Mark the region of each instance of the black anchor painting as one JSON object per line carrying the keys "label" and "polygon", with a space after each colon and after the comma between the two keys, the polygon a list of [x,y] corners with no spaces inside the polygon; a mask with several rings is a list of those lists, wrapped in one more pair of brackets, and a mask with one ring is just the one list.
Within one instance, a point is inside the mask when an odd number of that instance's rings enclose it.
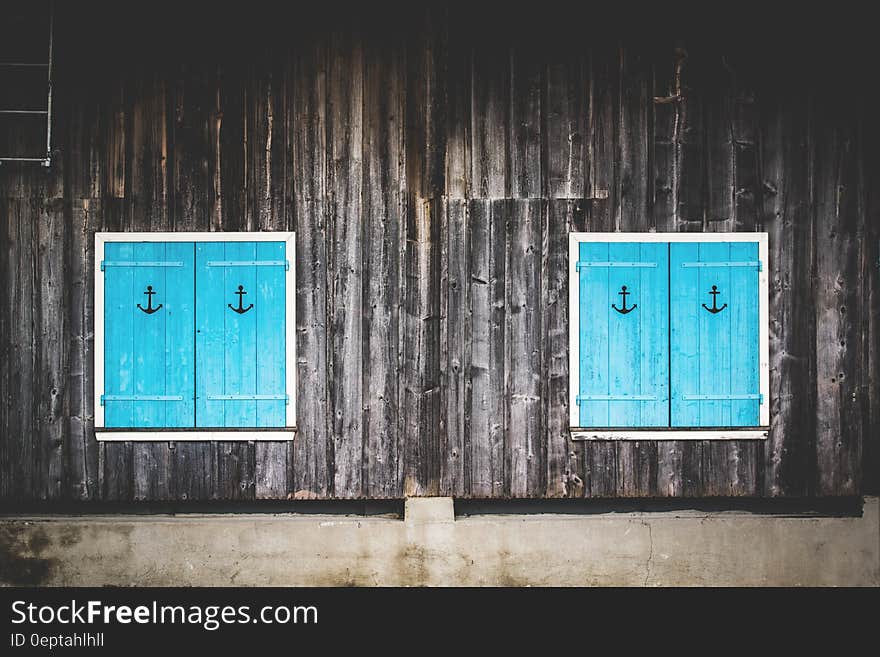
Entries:
{"label": "black anchor painting", "polygon": [[144,294],[148,296],[148,304],[146,309],[141,304],[137,304],[137,308],[147,314],[152,314],[156,312],[163,307],[161,303],[155,308],[152,307],[152,296],[156,294],[153,290],[153,286],[148,285]]}
{"label": "black anchor painting", "polygon": [[631,292],[627,292],[627,286],[621,286],[621,292],[617,293],[622,296],[622,307],[618,308],[614,303],[611,307],[619,313],[623,314],[627,314],[636,308],[638,304],[633,304],[631,307],[627,308],[626,301],[626,297],[632,294]]}
{"label": "black anchor painting", "polygon": [[724,310],[727,306],[726,302],[721,308],[717,308],[717,295],[721,293],[717,289],[717,285],[713,285],[711,291],[708,293],[712,295],[713,304],[711,309],[704,303],[702,305],[704,309],[713,314],[716,314]]}
{"label": "black anchor painting", "polygon": [[239,314],[243,314],[250,310],[253,306],[252,302],[247,308],[243,308],[243,295],[247,294],[242,285],[238,285],[238,289],[235,294],[239,295],[238,308],[234,308],[232,304],[227,304],[230,309]]}

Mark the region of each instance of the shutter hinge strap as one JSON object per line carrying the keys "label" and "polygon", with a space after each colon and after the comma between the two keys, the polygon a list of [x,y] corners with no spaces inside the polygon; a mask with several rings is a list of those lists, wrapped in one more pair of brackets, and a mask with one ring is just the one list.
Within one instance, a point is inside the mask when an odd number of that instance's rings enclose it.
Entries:
{"label": "shutter hinge strap", "polygon": [[244,261],[208,261],[205,266],[212,267],[242,267],[265,266],[283,266],[285,271],[289,271],[290,265],[289,260],[265,260],[261,261],[255,260],[248,260]]}
{"label": "shutter hinge strap", "polygon": [[738,268],[757,268],[759,272],[762,271],[762,261],[719,261],[717,262],[685,262],[681,263],[681,268],[713,268],[717,267]]}
{"label": "shutter hinge strap", "polygon": [[108,261],[102,260],[100,264],[100,270],[104,272],[106,267],[184,267],[184,261]]}
{"label": "shutter hinge strap", "polygon": [[578,395],[576,399],[577,403],[603,401],[625,401],[629,402],[638,401],[657,401],[657,397],[649,395]]}
{"label": "shutter hinge strap", "polygon": [[209,400],[235,401],[244,400],[248,401],[257,400],[283,400],[287,403],[289,403],[289,396],[286,394],[231,394],[209,395],[211,394],[205,396]]}
{"label": "shutter hinge strap", "polygon": [[100,395],[100,403],[103,407],[106,401],[181,401],[185,398],[180,395]]}
{"label": "shutter hinge strap", "polygon": [[599,261],[578,261],[576,264],[576,270],[579,271],[584,268],[657,268],[657,262],[621,262]]}
{"label": "shutter hinge strap", "polygon": [[763,394],[718,394],[688,395],[686,394],[681,396],[682,400],[687,401],[715,401],[738,400],[758,400],[763,403]]}

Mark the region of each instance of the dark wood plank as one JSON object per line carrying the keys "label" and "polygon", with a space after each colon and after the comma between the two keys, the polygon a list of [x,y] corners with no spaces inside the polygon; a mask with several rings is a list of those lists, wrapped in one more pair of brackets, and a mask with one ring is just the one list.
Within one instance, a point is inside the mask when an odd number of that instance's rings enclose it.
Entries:
{"label": "dark wood plank", "polygon": [[678,230],[702,232],[707,226],[709,213],[708,202],[709,197],[706,176],[707,169],[705,111],[705,100],[706,90],[702,83],[706,81],[706,74],[701,70],[702,62],[696,55],[683,48],[683,59],[681,63],[681,89],[679,103],[680,107],[678,141],[678,169],[679,185],[677,217],[679,222]]}
{"label": "dark wood plank", "polygon": [[407,209],[407,222],[405,264],[405,299],[404,308],[403,369],[401,387],[402,434],[405,438],[403,473],[404,477],[403,495],[436,495],[440,487],[440,461],[438,452],[440,437],[440,345],[439,256],[440,252],[439,231],[441,206],[439,201],[418,200],[410,198]]}
{"label": "dark wood plank", "polygon": [[735,172],[736,166],[736,147],[733,129],[734,107],[736,91],[733,80],[734,74],[730,67],[729,57],[712,50],[699,53],[700,63],[693,75],[699,76],[694,85],[699,86],[703,126],[705,167],[705,229],[710,231],[727,232],[733,230],[735,223],[734,195],[736,188]]}
{"label": "dark wood plank", "polygon": [[441,230],[442,242],[440,291],[441,295],[441,406],[443,410],[441,440],[441,494],[462,497],[470,492],[470,468],[471,454],[468,448],[470,425],[466,411],[469,380],[470,313],[468,303],[470,272],[467,256],[469,249],[467,202],[461,199],[444,199]]}
{"label": "dark wood plank", "polygon": [[363,478],[364,494],[374,498],[390,498],[400,495],[401,436],[398,432],[399,412],[398,370],[402,296],[399,276],[401,265],[400,237],[404,228],[401,213],[401,195],[405,116],[405,71],[402,60],[402,49],[392,34],[383,34],[384,38],[372,40],[364,47],[364,92],[363,129],[365,168],[363,195],[363,215],[365,224],[363,305],[363,387],[364,391],[363,422],[364,441]]}
{"label": "dark wood plank", "polygon": [[36,269],[39,281],[35,296],[36,366],[37,375],[34,393],[37,409],[36,433],[33,437],[39,447],[39,457],[36,464],[40,480],[39,495],[40,499],[57,499],[63,495],[64,446],[67,430],[66,414],[67,378],[67,315],[65,302],[66,290],[65,283],[69,278],[66,266],[66,218],[63,212],[63,202],[51,201],[42,195],[33,201],[39,206],[32,208],[31,217],[36,226],[37,252]]}
{"label": "dark wood plank", "polygon": [[292,88],[292,108],[287,129],[293,133],[293,167],[296,229],[297,329],[297,432],[293,448],[293,470],[292,493],[295,498],[326,497],[332,486],[332,447],[329,428],[328,309],[328,224],[331,207],[325,200],[327,189],[327,80],[319,71],[326,69],[328,53],[326,42],[312,38],[304,40],[295,54]]}
{"label": "dark wood plank", "polygon": [[329,113],[327,117],[330,160],[328,187],[334,201],[329,224],[329,266],[332,278],[329,290],[329,344],[330,353],[329,386],[334,466],[333,495],[337,497],[358,497],[362,495],[361,465],[363,456],[363,392],[361,375],[363,359],[363,224],[362,191],[363,169],[363,53],[360,37],[348,31],[334,33],[330,55],[328,85]]}
{"label": "dark wood plank", "polygon": [[816,183],[816,275],[818,280],[829,282],[816,287],[816,437],[818,476],[818,494],[823,495],[855,495],[860,491],[863,423],[859,369],[863,366],[862,324],[867,320],[861,271],[863,240],[858,187],[858,137],[855,106],[832,105],[829,99],[817,100],[817,120],[815,169]]}
{"label": "dark wood plank", "polygon": [[40,373],[36,370],[34,324],[36,225],[32,219],[28,200],[17,198],[9,198],[5,200],[6,269],[4,273],[7,292],[3,297],[5,301],[2,311],[8,319],[4,325],[9,336],[4,355],[7,370],[4,379],[6,394],[4,398],[6,429],[3,439],[7,485],[7,494],[13,499],[32,499],[38,495],[40,476],[36,469],[35,385]]}
{"label": "dark wood plank", "polygon": [[863,101],[860,118],[862,151],[862,167],[861,178],[862,192],[865,196],[865,257],[863,273],[868,290],[869,319],[866,340],[866,367],[868,406],[862,467],[863,471],[863,492],[868,495],[877,495],[880,491],[880,188],[873,183],[880,175],[880,129],[868,113],[867,102]]}
{"label": "dark wood plank", "polygon": [[619,53],[616,45],[600,40],[591,46],[589,64],[589,85],[587,91],[588,101],[586,131],[587,160],[589,164],[589,175],[586,196],[590,201],[589,223],[587,229],[591,231],[610,231],[619,229],[616,201],[619,196],[614,194],[618,163],[614,149],[615,133],[617,129],[619,96]]}
{"label": "dark wood plank", "polygon": [[528,497],[541,495],[546,486],[543,465],[546,460],[546,444],[541,409],[544,403],[542,380],[543,355],[542,324],[542,235],[544,204],[540,199],[511,201],[505,209],[506,238],[504,343],[505,351],[505,383],[504,387],[505,423],[504,453],[505,463],[505,496]]}
{"label": "dark wood plank", "polygon": [[[445,18],[446,7],[438,6],[413,6],[402,13],[412,27],[406,35],[404,56],[406,67],[406,189],[417,197],[438,199],[445,191],[446,143],[447,134],[445,118],[448,104],[446,92],[447,66],[447,44]],[[379,27],[372,27],[372,38],[392,42],[392,37],[381,35],[397,31],[386,23]]]}
{"label": "dark wood plank", "polygon": [[[13,406],[12,395],[7,394],[0,404],[0,497],[5,500],[12,499],[15,475],[13,465],[13,423],[12,412]],[[12,345],[14,337],[11,320],[12,316],[9,297],[5,295],[0,298],[0,383],[4,391],[11,390],[12,378],[14,370],[11,358]],[[11,200],[8,196],[10,179],[4,176],[0,181],[0,239],[4,245],[12,245],[11,236],[18,232],[13,229],[11,218],[12,213]],[[0,277],[8,282],[12,265],[12,248],[0,248]]]}
{"label": "dark wood plank", "polygon": [[542,195],[543,181],[542,158],[542,88],[544,83],[543,68],[543,54],[540,48],[526,36],[512,54],[510,67],[511,73],[509,136],[509,195],[515,198],[537,198]]}
{"label": "dark wood plank", "polygon": [[450,17],[447,22],[444,46],[446,69],[445,102],[445,194],[448,198],[461,199],[469,197],[471,188],[472,100],[471,90],[472,78],[472,52],[467,36],[467,22],[459,13],[461,9],[450,8]]}
{"label": "dark wood plank", "polygon": [[66,498],[76,500],[89,500],[98,498],[98,447],[94,438],[94,388],[93,384],[94,356],[93,324],[94,320],[94,263],[93,236],[100,216],[87,199],[72,204],[70,212],[68,260],[69,283],[67,287],[68,329],[68,428],[65,446],[65,462]]}
{"label": "dark wood plank", "polygon": [[583,444],[571,442],[569,430],[569,372],[568,233],[574,230],[582,230],[585,222],[584,209],[586,204],[584,200],[551,199],[548,203],[543,226],[542,242],[542,334],[544,338],[544,352],[542,366],[542,393],[544,400],[546,447],[545,465],[546,477],[545,495],[549,497],[580,497],[584,494]]}
{"label": "dark wood plank", "polygon": [[510,185],[508,129],[509,124],[511,87],[510,82],[510,46],[497,34],[479,40],[473,45],[471,115],[472,122],[471,173],[471,195],[475,198],[503,198],[509,195]]}
{"label": "dark wood plank", "polygon": [[499,340],[498,311],[493,307],[494,299],[493,290],[498,287],[498,265],[502,266],[501,281],[503,285],[503,250],[498,264],[493,241],[497,236],[492,224],[498,219],[493,215],[493,205],[489,200],[474,200],[470,201],[468,233],[470,278],[468,282],[471,337],[468,380],[470,384],[466,401],[466,417],[469,422],[469,444],[471,477],[470,494],[475,497],[492,497],[502,492],[503,476],[503,417],[499,410],[496,389],[498,380],[503,381],[503,350],[499,359],[497,348]]}
{"label": "dark wood plank", "polygon": [[546,195],[550,198],[583,198],[585,191],[585,185],[590,163],[586,158],[585,140],[587,132],[587,98],[584,92],[588,89],[588,70],[587,53],[581,43],[562,42],[554,44],[553,49],[547,54],[549,61],[546,68],[546,106],[542,109],[546,128],[547,169],[545,173],[547,181]]}

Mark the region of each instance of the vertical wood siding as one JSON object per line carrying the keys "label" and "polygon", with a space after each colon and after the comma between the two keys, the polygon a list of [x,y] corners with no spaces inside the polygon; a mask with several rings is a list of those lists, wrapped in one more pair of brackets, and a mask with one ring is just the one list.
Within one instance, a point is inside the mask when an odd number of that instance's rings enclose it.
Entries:
{"label": "vertical wood siding", "polygon": [[[541,24],[473,19],[464,8],[399,11],[395,24],[357,13],[276,26],[255,40],[253,22],[228,23],[203,39],[179,27],[159,43],[136,39],[110,20],[93,24],[71,8],[59,8],[53,166],[0,166],[0,500],[225,500],[395,497],[440,494],[467,497],[619,497],[851,495],[876,488],[880,408],[878,134],[866,92],[795,57],[760,58],[754,51],[693,36],[613,39],[598,29],[583,39],[575,25],[555,32]],[[297,363],[298,432],[292,443],[96,443],[93,429],[93,237],[96,230],[296,230]],[[568,310],[567,235],[569,231],[767,231],[770,236],[771,432],[765,442],[572,442],[568,433]]]}

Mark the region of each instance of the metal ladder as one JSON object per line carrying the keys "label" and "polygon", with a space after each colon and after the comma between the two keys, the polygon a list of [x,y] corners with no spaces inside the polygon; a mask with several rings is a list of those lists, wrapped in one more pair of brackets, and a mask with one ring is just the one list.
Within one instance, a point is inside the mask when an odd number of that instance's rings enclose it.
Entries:
{"label": "metal ladder", "polygon": [[0,72],[19,69],[30,70],[45,70],[46,98],[46,103],[44,107],[20,107],[14,102],[17,90],[13,88],[4,90],[3,96],[9,99],[8,106],[0,106],[0,124],[9,123],[20,117],[45,117],[45,152],[17,154],[0,151],[0,166],[5,162],[30,162],[39,163],[46,167],[51,165],[52,95],[53,33],[53,6],[49,1],[47,16],[42,14],[32,20],[42,20],[48,17],[47,32],[47,39],[48,49],[46,61],[35,62],[27,61],[27,57],[14,57],[14,53],[7,53],[8,61],[0,61]]}

